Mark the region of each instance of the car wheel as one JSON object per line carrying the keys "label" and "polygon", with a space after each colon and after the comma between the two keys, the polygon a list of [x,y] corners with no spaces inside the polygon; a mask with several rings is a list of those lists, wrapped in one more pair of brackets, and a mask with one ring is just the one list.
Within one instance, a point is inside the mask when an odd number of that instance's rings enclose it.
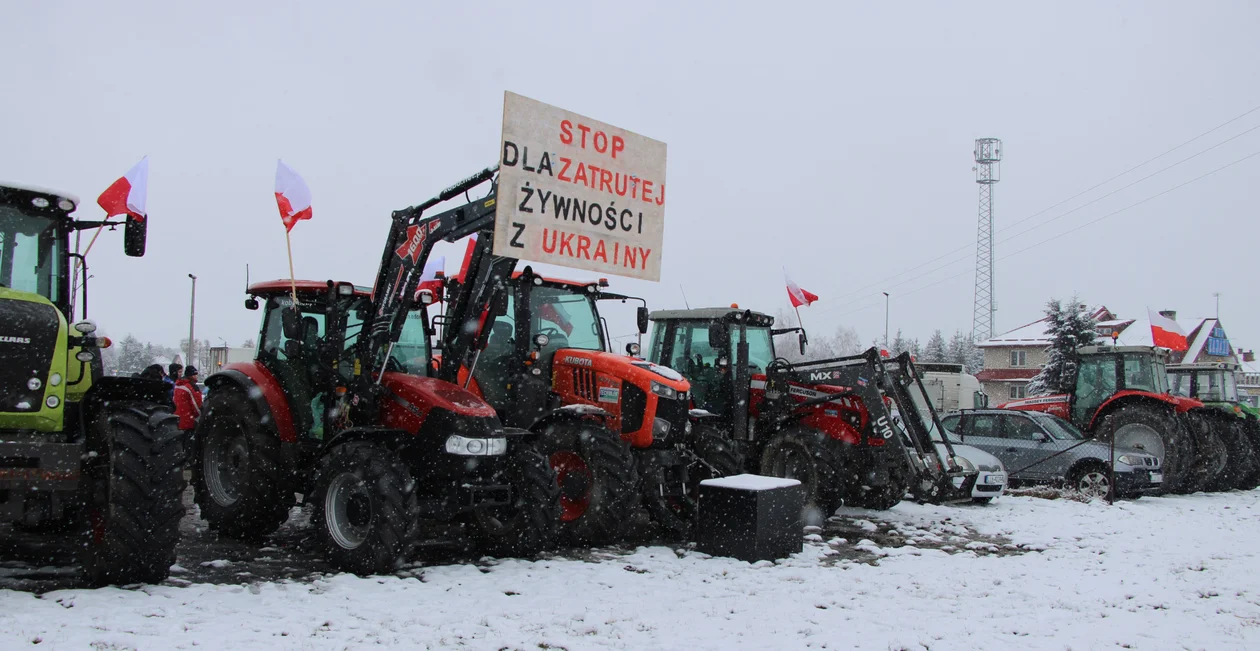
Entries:
{"label": "car wheel", "polygon": [[1072,489],[1091,499],[1098,498],[1106,498],[1111,491],[1111,483],[1109,475],[1104,467],[1100,464],[1091,464],[1080,465],[1071,471],[1067,478],[1067,486]]}
{"label": "car wheel", "polygon": [[990,497],[983,498],[972,498],[973,503],[984,505],[990,504],[994,498]]}

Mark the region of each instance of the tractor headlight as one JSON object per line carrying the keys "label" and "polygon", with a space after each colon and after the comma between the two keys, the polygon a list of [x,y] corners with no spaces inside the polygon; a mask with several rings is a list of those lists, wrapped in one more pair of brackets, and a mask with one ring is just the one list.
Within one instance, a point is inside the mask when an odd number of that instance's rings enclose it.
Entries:
{"label": "tractor headlight", "polygon": [[470,438],[452,434],[445,442],[445,451],[450,454],[465,456],[495,456],[504,454],[507,450],[507,439],[499,437],[493,438]]}
{"label": "tractor headlight", "polygon": [[663,439],[667,437],[671,429],[671,423],[663,418],[655,418],[653,424],[653,437],[656,438]]}
{"label": "tractor headlight", "polygon": [[49,379],[49,384],[54,387],[59,386],[62,381],[62,376],[58,373],[52,373]]}
{"label": "tractor headlight", "polygon": [[58,396],[54,395],[49,395],[46,400],[46,404],[48,408],[55,408],[59,406],[60,400]]}
{"label": "tractor headlight", "polygon": [[38,378],[33,377],[28,380],[27,385],[28,389],[32,391],[36,391],[40,389],[42,385],[42,381]]}
{"label": "tractor headlight", "polygon": [[96,331],[97,327],[93,321],[89,320],[82,320],[82,321],[74,323],[72,327],[81,334],[86,335],[90,334]]}
{"label": "tractor headlight", "polygon": [[651,384],[651,391],[655,394],[670,399],[676,399],[678,396],[678,392],[674,389],[668,386],[658,382],[652,381]]}

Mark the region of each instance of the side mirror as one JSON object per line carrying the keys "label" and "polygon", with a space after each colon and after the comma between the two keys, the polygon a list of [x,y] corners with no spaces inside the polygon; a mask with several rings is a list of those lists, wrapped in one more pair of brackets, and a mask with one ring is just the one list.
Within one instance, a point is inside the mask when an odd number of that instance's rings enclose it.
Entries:
{"label": "side mirror", "polygon": [[648,332],[649,320],[649,313],[647,307],[639,306],[636,313],[638,330],[641,334],[645,334]]}
{"label": "side mirror", "polygon": [[728,349],[730,342],[729,332],[725,324],[715,323],[710,326],[708,330],[708,343],[710,347],[719,353]]}
{"label": "side mirror", "polygon": [[126,256],[133,257],[141,257],[145,254],[147,234],[147,219],[139,220],[128,216],[125,222],[124,231],[124,251]]}
{"label": "side mirror", "polygon": [[252,311],[259,309],[259,303],[256,298],[250,297],[245,300],[245,308]]}
{"label": "side mirror", "polygon": [[288,339],[300,339],[302,336],[302,325],[300,316],[295,308],[281,308],[282,329],[284,336]]}
{"label": "side mirror", "polygon": [[1044,443],[1049,441],[1050,439],[1049,435],[1044,432],[1040,431],[1035,434],[1035,440],[1040,443]]}
{"label": "side mirror", "polygon": [[805,354],[807,342],[807,338],[804,332],[802,330],[798,335],[799,350],[801,355],[804,356]]}
{"label": "side mirror", "polygon": [[627,344],[625,349],[627,354],[632,357],[638,357],[641,351],[640,345],[635,342],[631,342]]}

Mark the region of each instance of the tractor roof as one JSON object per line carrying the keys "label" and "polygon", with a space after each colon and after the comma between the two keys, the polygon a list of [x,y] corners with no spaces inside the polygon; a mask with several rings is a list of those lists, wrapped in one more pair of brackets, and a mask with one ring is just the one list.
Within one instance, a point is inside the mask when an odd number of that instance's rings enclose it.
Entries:
{"label": "tractor roof", "polygon": [[[36,197],[42,197],[55,206],[62,200],[68,200],[73,203],[76,208],[81,201],[75,195],[36,186],[4,181],[0,181],[0,203],[27,202]],[[73,211],[73,207],[65,212]]]}
{"label": "tractor roof", "polygon": [[1150,346],[1120,346],[1101,345],[1097,346],[1084,346],[1077,349],[1079,353],[1084,355],[1095,354],[1126,353],[1133,353],[1152,354],[1167,357],[1169,349],[1160,347]]}
{"label": "tractor roof", "polygon": [[[254,295],[269,295],[290,293],[295,286],[298,292],[326,292],[328,288],[328,281],[299,280],[293,281],[281,279],[257,282],[248,286],[247,293]],[[368,296],[371,292],[371,288],[355,285],[355,295]]]}
{"label": "tractor roof", "polygon": [[1199,363],[1171,364],[1166,367],[1169,372],[1186,371],[1213,370],[1237,370],[1241,368],[1239,364],[1228,362],[1203,362]]}
{"label": "tractor roof", "polygon": [[773,318],[762,313],[749,310],[745,310],[735,307],[713,307],[711,308],[702,308],[678,310],[660,310],[651,312],[649,319],[654,321],[675,320],[697,320],[710,321],[734,319],[734,315],[747,313],[770,320],[767,325],[773,325]]}

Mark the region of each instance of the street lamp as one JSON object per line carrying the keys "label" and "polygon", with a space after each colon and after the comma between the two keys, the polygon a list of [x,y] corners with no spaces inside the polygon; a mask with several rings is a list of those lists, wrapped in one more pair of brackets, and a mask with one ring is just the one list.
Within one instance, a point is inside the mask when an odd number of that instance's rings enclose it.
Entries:
{"label": "street lamp", "polygon": [[189,272],[188,276],[192,282],[191,288],[189,336],[187,355],[187,359],[185,363],[185,367],[194,366],[193,356],[195,347],[194,331],[195,309],[195,290],[197,277],[193,274]]}
{"label": "street lamp", "polygon": [[886,307],[885,330],[885,338],[884,343],[885,347],[889,347],[889,298],[890,296],[888,292],[884,292]]}

